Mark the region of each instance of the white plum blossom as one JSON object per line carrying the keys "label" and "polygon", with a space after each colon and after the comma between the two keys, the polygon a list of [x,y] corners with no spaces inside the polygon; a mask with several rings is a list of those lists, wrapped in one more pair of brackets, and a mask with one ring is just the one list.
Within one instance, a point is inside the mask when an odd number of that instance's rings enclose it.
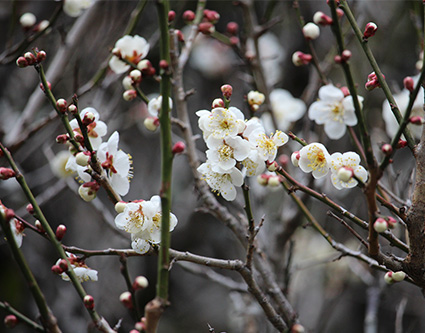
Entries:
{"label": "white plum blossom", "polygon": [[70,173],[77,173],[79,178],[84,182],[88,182],[91,181],[91,175],[85,171],[91,170],[91,166],[90,165],[84,166],[86,167],[78,165],[76,161],[76,157],[74,155],[70,155],[67,161],[65,166],[65,170]]}
{"label": "white plum blossom", "polygon": [[[357,124],[357,119],[355,112],[352,96],[345,97],[341,90],[331,84],[329,84],[320,88],[318,93],[319,97],[319,100],[313,103],[310,107],[308,111],[309,118],[320,125],[324,124],[324,128],[325,132],[329,138],[334,140],[339,139],[346,133],[346,126],[353,126]],[[360,106],[362,105],[363,97],[358,96],[358,99]]]}
{"label": "white plum blossom", "polygon": [[[98,279],[98,271],[90,268],[83,261],[73,254],[66,252],[69,261],[73,270],[80,282],[90,281],[97,281]],[[70,281],[70,277],[65,272],[60,274],[61,278],[66,281]],[[57,266],[61,260],[60,258],[56,263]]]}
{"label": "white plum blossom", "polygon": [[131,161],[129,155],[121,150],[118,150],[119,135],[116,130],[110,137],[108,141],[101,144],[97,152],[97,155],[101,163],[103,168],[107,171],[107,175],[113,189],[120,195],[126,195],[129,190],[129,182],[132,176],[131,169]]}
{"label": "white plum blossom", "polygon": [[[152,116],[157,117],[158,117],[161,109],[162,103],[162,96],[158,96],[158,97],[150,99],[149,103],[148,104],[148,111]],[[171,98],[169,96],[169,109],[171,110],[173,106],[173,102]]]}
{"label": "white plum blossom", "polygon": [[219,107],[212,110],[211,112],[207,110],[201,110],[196,112],[196,115],[200,117],[198,121],[198,125],[203,132],[205,141],[210,135],[217,139],[225,139],[229,137],[234,137],[243,132],[245,128],[244,116],[242,112],[235,107],[225,108]]}
{"label": "white plum blossom", "polygon": [[57,153],[53,158],[49,160],[49,164],[53,174],[57,177],[60,178],[66,178],[73,175],[75,171],[75,170],[70,169],[66,169],[67,163],[71,157],[75,158],[68,150],[64,150]]}
{"label": "white plum blossom", "polygon": [[[102,137],[106,135],[107,131],[107,126],[104,122],[99,120],[100,116],[97,110],[91,107],[87,107],[80,112],[80,118],[83,119],[86,114],[90,111],[94,116],[94,121],[87,126],[87,130],[89,139],[93,149],[96,151],[102,142]],[[74,132],[81,134],[81,130],[76,119],[72,119],[70,122],[70,125]]]}
{"label": "white plum blossom", "polygon": [[[386,99],[383,103],[382,115],[386,125],[386,132],[390,137],[394,137],[398,130],[399,125],[395,117],[387,100]],[[402,116],[405,114],[409,101],[409,97],[410,93],[407,89],[403,89],[400,93],[394,94],[394,98],[400,111]],[[411,116],[417,116],[424,117],[423,105],[424,99],[424,94],[423,89],[420,89],[416,99],[414,102],[411,113]],[[411,131],[411,133],[415,139],[420,139],[422,131],[422,126],[418,125],[410,124],[406,127]],[[419,76],[414,76],[413,80],[416,86]]]}
{"label": "white plum blossom", "polygon": [[[114,50],[119,51],[121,58],[126,60],[131,63],[137,65],[140,60],[146,57],[149,51],[150,47],[148,42],[144,38],[137,35],[133,36],[127,35],[118,40],[115,44]],[[127,64],[114,54],[109,61],[109,66],[115,73],[120,74],[125,72],[130,69],[130,65]]]}
{"label": "white plum blossom", "polygon": [[213,171],[213,165],[208,161],[200,165],[197,170],[201,174],[203,179],[204,179],[214,192],[220,193],[226,201],[231,201],[235,200],[236,196],[236,190],[235,186],[242,186],[243,182],[243,176],[240,170],[235,167],[221,172],[217,172]]}
{"label": "white plum blossom", "polygon": [[299,152],[298,166],[302,171],[307,173],[312,172],[314,178],[319,179],[327,175],[329,171],[330,167],[331,157],[326,148],[323,144],[317,143],[312,143],[303,147]]}
{"label": "white plum blossom", "polygon": [[250,153],[247,158],[242,161],[242,164],[245,168],[246,174],[248,177],[257,176],[264,172],[265,168],[266,170],[266,165],[264,159],[260,155],[256,149],[251,149]]}
{"label": "white plum blossom", "polygon": [[[286,90],[282,89],[274,89],[270,94],[270,100],[272,112],[276,121],[278,129],[282,131],[287,131],[289,128],[291,123],[301,119],[304,114],[306,110],[306,106],[304,102],[300,99],[294,98],[290,92]],[[270,113],[264,113],[261,118],[267,131],[271,131],[275,130]]]}
{"label": "white plum blossom", "polygon": [[65,0],[64,2],[63,9],[66,14],[71,17],[77,17],[81,15],[85,9],[87,9],[93,5],[94,1],[95,0]]}
{"label": "white plum blossom", "polygon": [[[130,202],[126,204],[124,211],[116,216],[115,221],[117,228],[125,231],[131,233],[132,247],[136,252],[145,253],[150,249],[150,244],[159,244],[161,240],[161,222],[162,218],[161,205],[161,199],[158,195],[152,197],[149,201],[134,202]],[[170,232],[173,231],[178,222],[176,216],[170,212]]]}
{"label": "white plum blossom", "polygon": [[[356,186],[359,182],[354,178],[356,177],[362,181],[363,183],[367,181],[368,174],[364,167],[360,165],[360,157],[357,153],[353,152],[347,152],[343,154],[339,153],[335,153],[331,155],[330,160],[330,164],[331,176],[332,184],[339,190],[346,188],[351,188]],[[346,182],[338,176],[338,172],[341,168],[345,168],[351,171],[355,177],[350,177]]]}
{"label": "white plum blossom", "polygon": [[265,134],[265,130],[262,127],[258,129],[249,133],[248,138],[249,142],[255,147],[260,155],[264,161],[272,162],[276,158],[278,146],[279,147],[283,145],[288,141],[288,136],[284,133],[278,130],[273,134],[270,135],[270,137]]}
{"label": "white plum blossom", "polygon": [[207,158],[212,164],[213,171],[218,172],[222,170],[227,170],[231,169],[236,165],[236,161],[241,161],[248,157],[251,150],[251,146],[249,142],[243,139],[239,136],[234,137],[230,137],[224,140],[222,139],[217,139],[210,135],[206,142],[209,149],[206,152]]}

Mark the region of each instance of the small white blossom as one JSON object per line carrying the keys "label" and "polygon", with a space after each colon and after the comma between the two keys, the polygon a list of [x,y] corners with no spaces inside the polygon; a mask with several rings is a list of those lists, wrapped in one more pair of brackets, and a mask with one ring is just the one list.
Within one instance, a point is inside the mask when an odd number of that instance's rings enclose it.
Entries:
{"label": "small white blossom", "polygon": [[[90,281],[97,281],[98,279],[98,271],[90,268],[83,261],[73,254],[66,252],[69,261],[73,270],[80,282]],[[65,271],[64,273],[60,274],[61,278],[66,281],[70,281],[70,279],[68,275],[67,275]],[[57,266],[61,260],[60,258],[56,263]]]}
{"label": "small white blossom", "polygon": [[97,155],[101,163],[103,168],[107,171],[107,175],[113,189],[120,195],[126,195],[129,190],[129,182],[132,176],[131,171],[131,163],[129,155],[118,149],[119,136],[118,132],[115,131],[111,136],[108,141],[101,144],[97,152]]}
{"label": "small white blossom", "polygon": [[[94,121],[87,126],[87,130],[89,139],[93,149],[96,151],[102,142],[102,137],[106,135],[107,131],[107,126],[104,122],[99,120],[100,116],[96,109],[91,107],[87,107],[80,112],[80,118],[83,119],[86,114],[90,112],[94,115]],[[70,125],[74,132],[81,134],[81,131],[78,124],[77,119],[73,119],[70,121]]]}
{"label": "small white blossom", "polygon": [[201,174],[203,179],[204,179],[214,192],[220,193],[226,201],[231,201],[235,200],[236,196],[236,190],[235,186],[242,186],[243,182],[243,176],[240,170],[234,167],[232,169],[221,172],[217,172],[213,171],[213,165],[207,161],[198,167],[197,171]]}
{"label": "small white blossom", "polygon": [[[291,123],[301,119],[304,114],[306,110],[306,106],[304,102],[300,99],[294,98],[289,91],[282,89],[274,89],[270,94],[270,100],[271,104],[272,112],[276,121],[278,129],[282,131],[287,131],[289,128]],[[271,131],[275,130],[270,113],[264,113],[261,118],[267,131]]]}
{"label": "small white blossom", "polygon": [[205,141],[210,135],[217,139],[225,139],[229,137],[234,137],[243,132],[245,128],[244,116],[242,112],[235,107],[231,107],[227,109],[219,107],[212,110],[211,112],[206,110],[201,110],[195,113],[199,116],[198,124],[200,128],[203,132]]}
{"label": "small white blossom", "polygon": [[[148,42],[144,38],[137,35],[133,36],[126,35],[118,40],[115,44],[114,48],[120,52],[121,58],[126,60],[136,65],[137,65],[139,61],[147,56],[150,47]],[[118,58],[117,56],[113,55],[110,60],[109,63],[110,68],[116,73],[119,74],[123,73],[130,69],[130,65],[127,64]]]}
{"label": "small white blossom", "polygon": [[20,23],[23,28],[30,28],[35,25],[35,24],[37,20],[36,16],[32,13],[30,12],[29,12],[22,14],[19,20]]}
{"label": "small white blossom", "polygon": [[[350,188],[355,187],[358,183],[355,176],[363,182],[367,182],[368,174],[364,167],[360,165],[360,157],[357,153],[351,152],[347,152],[343,154],[339,153],[335,153],[331,155],[330,160],[330,169],[332,174],[331,177],[332,183],[336,188],[340,190],[344,188]],[[344,168],[351,171],[352,169],[352,173],[355,177],[350,177],[344,178],[339,175],[340,168]]]}
{"label": "small white blossom", "polygon": [[68,169],[66,167],[68,161],[71,156],[75,158],[68,150],[58,152],[53,158],[49,160],[50,167],[54,175],[59,178],[66,178],[73,175],[76,170]]}
{"label": "small white blossom", "polygon": [[[314,102],[310,107],[308,111],[309,118],[320,125],[324,124],[324,128],[325,132],[329,138],[334,140],[339,139],[346,133],[346,126],[353,126],[357,124],[357,119],[355,112],[352,95],[345,97],[342,91],[331,84],[324,86],[319,89],[319,101]],[[358,96],[358,99],[360,106],[362,105],[363,97]]]}
{"label": "small white blossom", "polygon": [[[157,117],[158,117],[161,109],[162,103],[162,96],[158,96],[158,97],[150,99],[149,103],[148,104],[148,111],[152,116]],[[169,96],[169,109],[171,110],[173,106],[173,102],[171,98]]]}
{"label": "small white blossom", "polygon": [[273,134],[270,137],[266,135],[264,129],[259,129],[249,134],[248,139],[251,144],[254,145],[260,155],[264,161],[272,162],[276,158],[278,146],[279,147],[283,145],[288,141],[288,136],[284,133],[278,130]]}
{"label": "small white blossom", "polygon": [[306,38],[309,39],[313,40],[318,38],[320,35],[320,28],[315,24],[311,22],[308,22],[303,28],[303,33]]}
{"label": "small white blossom", "polygon": [[207,139],[207,145],[210,149],[206,151],[207,158],[213,166],[213,171],[220,172],[220,170],[227,170],[231,169],[236,165],[236,161],[241,161],[248,157],[251,150],[251,146],[249,142],[243,139],[239,136],[234,137],[230,137],[224,140],[215,138],[211,136]]}
{"label": "small white blossom", "polygon": [[330,155],[327,150],[325,146],[319,143],[312,143],[308,145],[303,147],[299,152],[300,157],[299,158],[298,165],[302,171],[307,173],[312,172],[314,178],[319,179],[327,175],[329,171],[330,165]]}
{"label": "small white blossom", "polygon": [[259,106],[263,104],[265,100],[265,95],[257,91],[250,91],[247,95],[247,99],[248,103],[253,110],[256,111],[259,107]]}
{"label": "small white blossom", "polygon": [[65,0],[64,2],[63,9],[66,14],[71,17],[77,17],[81,15],[85,9],[87,9],[93,5],[94,1],[95,0]]}

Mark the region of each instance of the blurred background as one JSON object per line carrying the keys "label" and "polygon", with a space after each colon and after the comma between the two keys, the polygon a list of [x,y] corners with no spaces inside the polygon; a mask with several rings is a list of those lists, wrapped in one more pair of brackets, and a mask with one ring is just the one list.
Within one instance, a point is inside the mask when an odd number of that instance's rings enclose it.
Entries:
{"label": "blurred background", "polygon": [[[60,12],[50,31],[18,53],[9,52],[29,34],[19,24],[20,15],[32,12],[39,22],[50,19],[61,4],[56,1],[0,1],[0,141],[10,149],[53,229],[62,224],[68,226],[64,244],[94,250],[111,248],[128,249],[131,243],[129,235],[115,228],[113,206],[101,189],[95,201],[86,204],[77,194],[78,184],[73,175],[63,173],[66,147],[55,142],[56,136],[65,132],[40,88],[37,72],[32,67],[18,68],[15,63],[17,57],[37,46],[48,54],[44,64],[55,97],[69,100],[75,92],[82,91],[100,68],[104,67],[115,42],[122,36],[137,1],[98,1],[76,19]],[[256,222],[264,216],[266,221],[258,236],[270,260],[281,287],[296,310],[307,332],[363,332],[366,321],[376,321],[377,332],[425,332],[425,301],[420,289],[406,282],[389,286],[384,283],[383,274],[352,258],[342,257],[305,222],[284,190],[260,186],[254,177],[249,179]],[[246,290],[244,283],[237,273],[210,269],[186,263],[174,263],[170,276],[170,306],[161,319],[159,332],[209,333],[208,323],[217,332],[274,332],[259,306]],[[79,108],[94,107],[108,126],[107,138],[117,129],[120,134],[119,148],[132,155],[134,174],[126,200],[147,199],[159,193],[160,181],[159,131],[151,133],[142,124],[148,114],[146,104],[138,100],[127,102],[123,100],[122,76],[108,70],[102,81],[79,96]],[[394,93],[401,92],[403,77],[419,73],[416,67],[422,48],[422,9],[420,1],[349,1],[361,28],[371,20],[378,25],[378,33],[369,43]],[[307,107],[316,99],[320,82],[313,66],[295,67],[290,59],[295,51],[308,52],[292,1],[253,1],[255,15],[260,25],[270,13],[276,22],[259,40],[263,68],[269,89],[282,88],[304,101]],[[231,104],[250,116],[245,95],[256,87],[246,56],[210,37],[199,34],[184,74],[185,89],[196,89],[187,101],[193,128],[198,135],[196,110],[211,108],[212,99],[221,97],[220,86],[227,83],[235,87]],[[180,221],[172,234],[172,248],[221,259],[244,259],[245,253],[231,231],[202,208],[185,155],[180,155],[174,161],[173,212]],[[22,249],[63,332],[84,332],[90,329],[90,319],[73,287],[51,272],[50,268],[58,258],[53,248],[46,240],[27,229]],[[119,301],[119,295],[127,289],[120,271],[121,264],[117,256],[90,257],[85,263],[99,272],[99,282],[84,282],[87,292],[95,298],[97,311],[113,326],[122,318],[120,332],[128,332],[135,326],[131,314]],[[359,94],[365,97],[364,109],[378,159],[382,143],[390,141],[382,116],[384,96],[381,90],[366,91],[364,85],[372,69],[345,19],[341,18],[347,46],[352,52],[351,63]],[[0,298],[36,321],[38,311],[21,273],[2,234],[0,241]],[[327,179],[318,182],[288,164],[289,172],[304,184],[329,195],[346,209],[367,220],[366,204],[361,189],[337,191]],[[414,160],[407,150],[399,150],[383,181],[402,201],[398,206],[410,204]],[[330,153],[356,150],[348,134],[338,141],[328,140],[321,126],[314,125],[306,115],[290,127],[292,131],[309,142],[317,141],[325,144]],[[313,44],[329,80],[336,85],[345,86],[343,71],[332,61],[337,49],[330,27],[321,27],[321,35]],[[301,195],[303,200],[334,239],[355,250],[361,249],[358,241],[336,220],[326,215],[329,208],[311,198]],[[148,58],[158,70],[159,55],[157,15],[154,1],[148,1],[134,32],[150,41]],[[208,1],[206,7],[221,14],[215,30],[226,34],[226,24],[232,20],[240,25],[240,43],[249,45],[246,24],[239,1]],[[147,289],[137,292],[137,300],[142,307],[155,296],[156,256],[129,257],[127,261],[131,277],[145,275],[151,284]],[[27,202],[16,180],[0,181],[0,200],[31,224],[35,221],[25,210]],[[324,1],[297,1],[306,23],[312,21],[314,13],[319,10],[330,16],[330,10]],[[188,29],[181,17],[184,10],[196,10],[196,1],[169,1],[176,14],[174,26],[187,34]],[[244,214],[242,196],[240,192],[235,202],[220,200],[236,216]],[[146,95],[159,93],[159,82],[147,77],[140,85]],[[279,153],[289,155],[302,147],[291,141]],[[405,241],[405,229],[399,224],[393,233]],[[199,157],[204,162],[205,143],[198,139]],[[382,240],[382,250],[404,256]],[[287,238],[288,225],[300,226]],[[14,331],[32,332],[21,323]],[[366,239],[364,230],[351,226]],[[177,128],[173,142],[181,138]],[[9,331],[0,323],[0,332]],[[3,157],[0,166],[8,166]],[[7,313],[0,309],[0,318]],[[263,106],[256,115],[266,111]],[[390,213],[382,207],[382,214]]]}

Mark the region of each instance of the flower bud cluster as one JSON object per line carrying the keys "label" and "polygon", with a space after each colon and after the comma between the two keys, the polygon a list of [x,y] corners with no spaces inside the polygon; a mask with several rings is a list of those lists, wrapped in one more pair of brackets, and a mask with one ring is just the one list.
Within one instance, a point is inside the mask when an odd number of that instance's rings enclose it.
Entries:
{"label": "flower bud cluster", "polygon": [[[62,279],[66,281],[70,281],[70,279],[66,272],[70,269],[69,264],[80,282],[91,281],[98,281],[98,272],[95,270],[88,267],[83,259],[78,257],[71,253],[66,252],[67,260],[63,259],[58,259],[56,263],[51,267],[51,271],[56,274],[60,275]],[[92,296],[88,295],[84,297],[83,301],[86,307],[92,309],[94,306],[94,301]]]}
{"label": "flower bud cluster", "polygon": [[35,51],[34,49],[34,53],[30,52],[26,52],[23,56],[18,57],[16,61],[16,65],[21,68],[23,68],[34,65],[38,64],[45,60],[47,56],[45,51],[42,50],[40,51],[36,49]]}
{"label": "flower bud cluster", "polygon": [[312,60],[312,55],[308,54],[306,54],[300,51],[297,51],[293,53],[292,57],[292,61],[295,66],[301,66],[309,64]]}
{"label": "flower bud cluster", "polygon": [[[377,75],[376,76],[375,72],[372,72],[372,73],[368,75],[368,77],[367,81],[365,85],[365,89],[369,91],[370,91],[378,87],[380,87],[380,83],[379,83]],[[384,77],[385,79],[385,76]]]}
{"label": "flower bud cluster", "polygon": [[247,101],[252,111],[257,111],[260,106],[264,103],[265,99],[265,95],[257,91],[250,91],[247,95]]}
{"label": "flower bud cluster", "polygon": [[374,230],[379,233],[382,233],[389,229],[394,229],[397,222],[393,217],[388,217],[382,218],[384,217],[380,217],[376,219],[373,225]]}
{"label": "flower bud cluster", "polygon": [[387,284],[392,284],[394,283],[403,281],[405,279],[406,275],[403,271],[391,272],[393,271],[389,271],[385,274],[384,279]]}

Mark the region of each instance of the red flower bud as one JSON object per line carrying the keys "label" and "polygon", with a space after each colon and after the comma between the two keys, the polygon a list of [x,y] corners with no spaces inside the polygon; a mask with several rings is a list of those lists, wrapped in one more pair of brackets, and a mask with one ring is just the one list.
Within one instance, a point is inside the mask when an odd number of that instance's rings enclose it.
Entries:
{"label": "red flower bud", "polygon": [[10,178],[15,177],[15,173],[12,169],[8,168],[0,167],[0,178],[1,180],[5,180],[10,179]]}
{"label": "red flower bud", "polygon": [[17,66],[21,68],[24,68],[28,66],[29,64],[25,57],[21,56],[22,57],[19,57],[16,61]]}
{"label": "red flower bud", "polygon": [[199,32],[204,33],[202,34],[208,35],[212,34],[215,30],[215,26],[212,23],[208,22],[203,22],[199,24],[198,28]]}
{"label": "red flower bud", "polygon": [[174,21],[176,15],[175,11],[171,10],[170,10],[168,14],[168,22],[170,22]]}
{"label": "red flower bud", "polygon": [[62,269],[63,272],[66,272],[68,269],[68,264],[66,260],[65,259],[61,259],[59,262],[58,266]]}
{"label": "red flower bud", "polygon": [[7,208],[6,208],[4,212],[4,217],[7,222],[14,218],[15,218],[15,213],[13,209]]}
{"label": "red flower bud", "polygon": [[346,97],[350,95],[350,93],[348,87],[344,86],[339,89],[343,92],[345,98]]}
{"label": "red flower bud", "polygon": [[57,107],[59,112],[64,113],[67,111],[67,104],[66,100],[61,98],[62,99],[58,99],[56,102]]}
{"label": "red flower bud", "polygon": [[66,134],[60,134],[62,135],[58,135],[56,138],[56,142],[61,144],[66,143],[69,139],[68,135]]}
{"label": "red flower bud", "polygon": [[422,117],[418,116],[414,116],[409,119],[409,122],[416,125],[420,125],[424,124],[424,119]]}
{"label": "red flower bud", "polygon": [[237,35],[239,28],[238,24],[235,22],[230,22],[227,24],[226,31],[231,35]]}
{"label": "red flower bud", "polygon": [[191,23],[195,18],[195,14],[194,12],[190,10],[186,10],[183,14],[182,16],[183,20],[187,23]]}
{"label": "red flower bud", "polygon": [[393,150],[391,144],[390,144],[387,143],[382,145],[381,150],[382,151],[384,155],[388,156],[392,154]]}
{"label": "red flower bud", "polygon": [[414,82],[412,77],[408,76],[405,78],[404,78],[403,82],[404,86],[408,91],[412,92],[414,89]]}
{"label": "red flower bud", "polygon": [[174,32],[177,37],[179,42],[184,42],[184,36],[182,32],[181,31],[181,30],[176,29],[175,32]]}
{"label": "red flower bud", "polygon": [[34,214],[34,209],[32,204],[28,204],[26,207],[27,212],[32,215]]}
{"label": "red flower bud", "polygon": [[66,233],[66,226],[61,224],[61,225],[58,226],[56,230],[56,238],[60,241],[61,241]]}
{"label": "red flower bud", "polygon": [[185,145],[182,141],[178,141],[177,144],[176,142],[172,148],[172,152],[173,154],[177,154],[182,153],[185,149]]}
{"label": "red flower bud", "polygon": [[315,23],[323,26],[330,25],[333,23],[332,18],[320,11],[319,11],[315,13],[313,17],[313,22]]}
{"label": "red flower bud", "polygon": [[[39,83],[41,84],[39,85],[41,90],[44,92],[45,92],[44,86],[43,83]],[[47,81],[47,85],[49,90],[51,90],[51,83]]]}
{"label": "red flower bud", "polygon": [[228,84],[224,84],[226,85],[221,86],[221,90],[224,98],[228,100],[231,98],[233,90],[232,86]]}
{"label": "red flower bud", "polygon": [[130,309],[133,307],[132,300],[132,296],[130,292],[126,291],[127,292],[123,292],[120,296],[120,302],[126,307]]}
{"label": "red flower bud", "polygon": [[63,271],[60,267],[59,265],[54,265],[51,267],[51,271],[56,274],[58,274],[58,275],[63,273]]}
{"label": "red flower bud", "polygon": [[160,60],[159,65],[159,67],[165,70],[167,70],[169,68],[169,64],[166,60],[162,59],[164,60]]}
{"label": "red flower bud", "polygon": [[7,315],[4,319],[4,325],[8,328],[12,329],[13,328],[18,324],[18,320],[16,316],[14,315]]}
{"label": "red flower bud", "polygon": [[94,299],[91,295],[88,295],[84,296],[83,300],[84,304],[87,309],[94,309]]}
{"label": "red flower bud", "polygon": [[137,276],[134,281],[132,286],[134,290],[141,290],[147,288],[149,283],[148,282],[147,278],[143,276]]}
{"label": "red flower bud", "polygon": [[24,55],[24,58],[27,60],[28,64],[28,65],[32,65],[36,63],[37,61],[37,60],[34,54],[30,52],[26,52]]}
{"label": "red flower bud", "polygon": [[36,58],[38,63],[39,63],[45,60],[47,56],[45,51],[41,50],[42,51],[37,52],[37,54]]}
{"label": "red flower bud", "polygon": [[378,28],[376,24],[372,22],[370,22],[366,24],[365,29],[363,36],[366,39],[370,37],[374,36]]}
{"label": "red flower bud", "polygon": [[204,18],[208,21],[214,24],[219,20],[220,16],[216,11],[205,9],[204,12]]}
{"label": "red flower bud", "polygon": [[400,139],[397,144],[397,149],[403,148],[407,146],[407,141]]}

